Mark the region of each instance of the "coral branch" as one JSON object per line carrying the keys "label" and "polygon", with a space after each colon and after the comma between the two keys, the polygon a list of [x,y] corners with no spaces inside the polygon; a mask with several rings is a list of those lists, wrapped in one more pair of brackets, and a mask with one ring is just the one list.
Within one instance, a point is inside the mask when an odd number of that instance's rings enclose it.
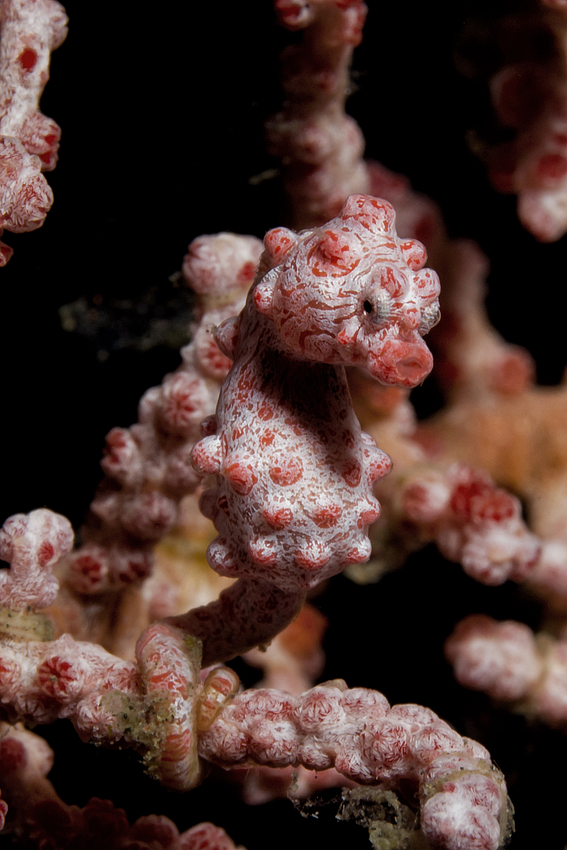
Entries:
{"label": "coral branch", "polygon": [[[53,200],[52,191],[40,171],[53,169],[56,165],[60,134],[58,125],[39,111],[39,100],[49,76],[49,54],[65,40],[67,19],[64,8],[55,0],[2,0],[0,9],[0,236],[4,228],[13,232],[29,231],[41,226]],[[0,266],[5,265],[12,253],[12,249],[0,242]]]}
{"label": "coral branch", "polygon": [[21,611],[25,609],[40,610],[48,606],[54,599],[59,586],[50,569],[58,560],[69,552],[73,543],[73,531],[67,519],[46,509],[39,509],[27,515],[17,514],[8,519],[0,531],[0,558],[10,563],[11,570],[0,573],[0,590],[3,606],[14,611]]}
{"label": "coral branch", "polygon": [[151,548],[178,522],[180,500],[195,490],[201,479],[191,464],[191,449],[200,435],[200,424],[203,418],[213,413],[220,385],[231,363],[217,348],[212,333],[215,326],[239,310],[244,296],[252,281],[261,250],[261,242],[255,238],[228,234],[200,237],[191,244],[183,266],[185,279],[198,295],[199,322],[193,329],[193,340],[180,351],[183,362],[175,372],[166,376],[160,386],[149,389],[140,401],[138,423],[129,428],[113,428],[107,436],[105,455],[101,464],[106,477],[92,503],[90,520],[82,530],[82,544],[68,560],[66,580],[76,593],[87,595],[99,594],[139,582],[151,572]]}
{"label": "coral branch", "polygon": [[563,639],[558,640],[544,634],[535,637],[529,628],[523,624],[511,621],[498,622],[487,616],[472,615],[460,623],[448,640],[445,648],[447,657],[453,666],[457,680],[466,687],[483,691],[496,700],[511,704],[523,713],[541,718],[544,722],[563,731],[567,731],[567,641]]}
{"label": "coral branch", "polygon": [[274,690],[249,691],[237,696],[201,738],[200,751],[202,756],[228,769],[259,764],[274,767],[301,764],[311,770],[325,770],[333,767],[349,779],[364,784],[386,783],[387,787],[412,789],[419,798],[421,809],[421,829],[432,846],[456,850],[472,847],[496,850],[504,840],[510,827],[506,789],[502,776],[491,764],[486,750],[478,744],[460,736],[430,710],[414,705],[390,706],[382,694],[362,688],[348,689],[343,681],[333,681],[310,690],[298,697]]}
{"label": "coral branch", "polygon": [[267,122],[266,131],[270,152],[282,160],[284,189],[291,203],[290,220],[296,229],[320,225],[337,214],[348,196],[353,193],[368,191],[368,177],[362,158],[364,140],[357,123],[343,112],[349,88],[349,69],[353,48],[360,44],[367,8],[363,0],[350,0],[344,3],[333,0],[317,0],[309,3],[285,1],[274,4],[281,25],[292,31],[302,31],[301,41],[287,47],[282,56],[282,86],[285,97],[284,109]]}
{"label": "coral branch", "polygon": [[486,474],[461,465],[454,465],[446,471],[435,469],[414,472],[400,488],[401,514],[404,519],[416,524],[422,539],[435,540],[442,554],[450,560],[460,563],[467,574],[488,585],[498,585],[509,579],[522,582],[533,570],[540,555],[541,545],[535,536],[529,532],[521,517],[521,507],[518,499],[501,489],[497,488]]}

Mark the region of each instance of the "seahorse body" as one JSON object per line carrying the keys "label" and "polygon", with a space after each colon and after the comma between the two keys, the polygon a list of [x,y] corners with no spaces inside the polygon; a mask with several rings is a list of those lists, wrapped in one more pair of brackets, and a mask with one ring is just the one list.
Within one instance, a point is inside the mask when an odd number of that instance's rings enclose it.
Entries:
{"label": "seahorse body", "polygon": [[297,234],[282,228],[268,232],[259,273],[241,316],[224,323],[217,331],[217,344],[235,361],[222,389],[216,414],[204,425],[206,435],[193,449],[193,463],[202,474],[216,474],[218,484],[204,493],[201,507],[220,533],[208,550],[209,563],[220,575],[258,577],[286,590],[308,588],[341,571],[347,564],[365,562],[371,553],[366,528],[379,516],[379,505],[372,492],[372,482],[389,472],[390,460],[361,429],[351,405],[343,364],[358,364],[384,382],[413,386],[431,370],[432,358],[421,337],[437,321],[439,284],[435,273],[421,268],[426,256],[420,242],[399,240],[395,232],[393,208],[385,202],[357,194],[347,201],[340,215],[322,228]]}

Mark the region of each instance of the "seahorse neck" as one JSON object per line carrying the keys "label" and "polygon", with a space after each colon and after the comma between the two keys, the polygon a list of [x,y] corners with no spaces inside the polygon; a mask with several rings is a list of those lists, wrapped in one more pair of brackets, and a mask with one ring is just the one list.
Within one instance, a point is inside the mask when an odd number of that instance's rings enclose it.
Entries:
{"label": "seahorse neck", "polygon": [[235,360],[253,353],[259,354],[261,350],[270,351],[275,353],[289,361],[301,360],[281,339],[271,318],[258,312],[250,296],[241,314]]}

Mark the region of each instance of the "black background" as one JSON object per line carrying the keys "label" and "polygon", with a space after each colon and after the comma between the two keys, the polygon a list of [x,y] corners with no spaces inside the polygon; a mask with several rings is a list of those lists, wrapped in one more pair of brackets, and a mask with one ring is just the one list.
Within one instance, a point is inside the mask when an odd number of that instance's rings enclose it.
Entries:
{"label": "black background", "polygon": [[[0,276],[2,366],[2,517],[44,506],[66,514],[78,528],[100,476],[98,465],[105,434],[112,426],[134,423],[139,395],[179,364],[178,353],[162,344],[144,353],[135,346],[121,347],[120,339],[143,332],[144,317],[133,320],[127,304],[143,302],[150,290],[168,298],[189,240],[202,233],[230,230],[259,235],[281,222],[277,180],[250,183],[250,178],[276,165],[264,151],[262,123],[279,105],[277,56],[284,39],[275,24],[268,0],[236,3],[89,4],[69,1],[70,34],[55,54],[41,109],[60,123],[63,133],[58,168],[48,176],[56,200],[41,231],[3,238],[16,252]],[[535,355],[541,382],[558,382],[565,366],[563,294],[565,242],[540,246],[517,222],[514,199],[495,194],[464,136],[482,105],[482,91],[457,75],[452,50],[464,24],[483,4],[454,2],[449,13],[413,0],[388,9],[372,1],[363,43],[354,57],[355,91],[348,104],[367,137],[367,155],[410,177],[414,186],[440,202],[451,235],[476,238],[491,259],[489,307],[494,323],[509,340],[524,345]],[[567,743],[559,734],[492,707],[485,696],[463,692],[453,681],[441,647],[457,619],[476,610],[538,624],[538,608],[513,587],[490,589],[479,586],[429,549],[377,585],[363,590],[338,576],[317,603],[330,619],[325,678],[343,677],[353,686],[377,687],[393,702],[422,702],[489,748],[509,779],[519,827],[511,847],[561,849],[567,840],[562,804],[565,789],[556,776],[567,758]],[[181,829],[208,818],[251,850],[334,840],[365,848],[367,837],[354,838],[344,825],[303,821],[286,800],[258,809],[243,809],[231,788],[213,780],[183,798],[163,791],[146,779],[130,754],[105,752],[80,744],[73,730],[63,722],[43,731],[58,749],[52,778],[65,801],[83,805],[90,796],[114,799],[133,818],[152,812],[170,815]],[[80,297],[109,309],[110,323],[97,338],[62,331],[58,309]],[[183,292],[176,292],[180,305],[188,310]],[[420,403],[428,410],[427,392]]]}

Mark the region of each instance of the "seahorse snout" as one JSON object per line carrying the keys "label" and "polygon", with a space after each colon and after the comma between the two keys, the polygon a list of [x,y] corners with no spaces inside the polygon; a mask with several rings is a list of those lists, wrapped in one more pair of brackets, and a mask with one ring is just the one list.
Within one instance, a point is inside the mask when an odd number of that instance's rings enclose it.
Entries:
{"label": "seahorse snout", "polygon": [[409,341],[399,339],[386,341],[379,352],[370,356],[368,367],[371,374],[383,383],[411,388],[419,384],[429,373],[433,366],[433,359],[429,350],[420,337],[416,336],[415,340]]}

